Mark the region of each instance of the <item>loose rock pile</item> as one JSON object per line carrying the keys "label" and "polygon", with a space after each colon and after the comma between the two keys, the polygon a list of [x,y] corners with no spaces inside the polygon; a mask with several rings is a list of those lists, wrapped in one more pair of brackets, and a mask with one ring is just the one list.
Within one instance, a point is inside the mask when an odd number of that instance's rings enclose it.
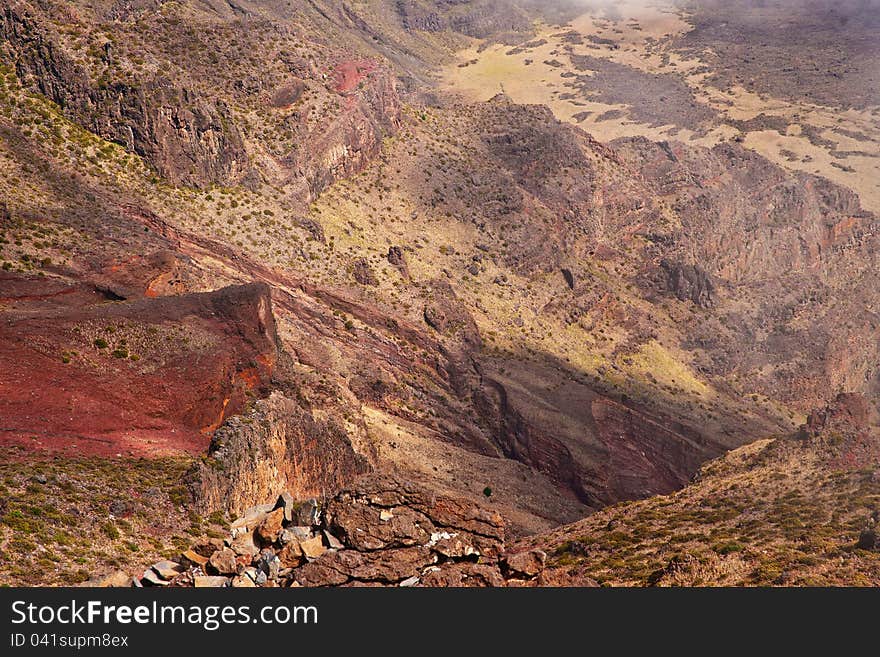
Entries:
{"label": "loose rock pile", "polygon": [[[136,586],[259,587],[336,586],[533,586],[539,584],[547,555],[539,550],[506,555],[502,517],[467,500],[440,497],[393,476],[373,474],[321,505],[315,500],[298,501],[285,492],[276,503],[253,507],[232,523],[230,535],[224,540],[210,539],[195,544],[176,560],[159,562],[131,581]],[[117,574],[109,578],[103,585],[122,585]]]}

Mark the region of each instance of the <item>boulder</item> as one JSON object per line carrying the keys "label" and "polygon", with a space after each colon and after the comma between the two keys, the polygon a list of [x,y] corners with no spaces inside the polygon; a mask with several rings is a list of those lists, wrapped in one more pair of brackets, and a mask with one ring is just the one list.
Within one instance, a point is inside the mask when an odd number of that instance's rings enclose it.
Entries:
{"label": "boulder", "polygon": [[156,573],[153,569],[148,569],[143,574],[141,578],[141,583],[150,586],[167,586],[169,582]]}
{"label": "boulder", "polygon": [[229,542],[229,547],[233,550],[236,555],[252,556],[259,553],[259,548],[256,542],[253,530],[236,536]]}
{"label": "boulder", "polygon": [[326,547],[323,544],[322,538],[319,536],[300,542],[299,546],[304,556],[309,559],[315,559],[321,556],[326,551]]}
{"label": "boulder", "polygon": [[294,507],[296,502],[292,495],[289,492],[285,491],[279,497],[276,503],[276,508],[282,510],[284,522],[289,524],[293,522]]}
{"label": "boulder", "polygon": [[225,548],[214,553],[210,558],[208,565],[213,572],[220,575],[232,575],[237,574],[238,570],[237,554],[233,549]]}
{"label": "boulder", "polygon": [[182,566],[178,563],[166,560],[155,563],[151,566],[152,570],[156,572],[162,579],[168,580],[172,580],[184,570]]}
{"label": "boulder", "polygon": [[231,523],[230,528],[232,531],[233,535],[253,530],[259,526],[270,512],[275,509],[275,505],[267,504],[252,507],[246,510],[241,516]]}
{"label": "boulder", "polygon": [[204,568],[208,562],[209,558],[201,555],[193,549],[191,548],[181,553],[181,560],[189,563],[195,566]]}
{"label": "boulder", "polygon": [[221,576],[194,576],[194,588],[218,588],[227,586],[229,582],[228,578]]}
{"label": "boulder", "polygon": [[506,570],[506,574],[510,577],[522,577],[531,578],[537,576],[545,567],[547,556],[542,550],[536,549],[505,555],[501,562]]}
{"label": "boulder", "polygon": [[877,528],[872,526],[864,529],[860,534],[857,547],[861,549],[868,550],[880,551],[880,536],[878,533]]}
{"label": "boulder", "polygon": [[270,544],[275,542],[281,533],[285,514],[285,510],[281,508],[277,508],[265,517],[258,526],[256,532],[260,539],[265,543]]}
{"label": "boulder", "polygon": [[132,577],[124,572],[118,570],[104,576],[95,579],[91,579],[83,586],[101,588],[111,588],[128,587],[132,586]]}
{"label": "boulder", "polygon": [[505,585],[505,581],[499,569],[495,566],[466,562],[446,564],[431,570],[421,578],[422,585],[426,587],[501,587]]}
{"label": "boulder", "polygon": [[306,558],[298,541],[289,541],[278,553],[278,557],[282,568],[295,568],[301,565],[305,562]]}
{"label": "boulder", "polygon": [[293,542],[297,542],[308,539],[313,537],[313,533],[311,527],[301,526],[290,526],[283,530],[279,538],[279,542],[283,545]]}

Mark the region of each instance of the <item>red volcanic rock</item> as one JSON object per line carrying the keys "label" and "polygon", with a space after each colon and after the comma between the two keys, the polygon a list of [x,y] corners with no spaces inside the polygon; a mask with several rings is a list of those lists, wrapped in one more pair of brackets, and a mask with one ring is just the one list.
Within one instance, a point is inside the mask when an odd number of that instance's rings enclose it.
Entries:
{"label": "red volcanic rock", "polygon": [[145,455],[181,451],[199,453],[207,447],[210,433],[229,415],[242,409],[249,394],[262,389],[271,377],[277,356],[277,340],[268,287],[262,284],[229,287],[214,292],[109,303],[107,296],[88,286],[6,274],[0,280],[0,441],[41,449],[106,454],[128,453]]}
{"label": "red volcanic rock", "polygon": [[375,63],[365,60],[352,60],[342,62],[337,65],[334,71],[334,90],[342,94],[347,94],[357,89],[359,84],[369,75],[375,71],[376,67]]}

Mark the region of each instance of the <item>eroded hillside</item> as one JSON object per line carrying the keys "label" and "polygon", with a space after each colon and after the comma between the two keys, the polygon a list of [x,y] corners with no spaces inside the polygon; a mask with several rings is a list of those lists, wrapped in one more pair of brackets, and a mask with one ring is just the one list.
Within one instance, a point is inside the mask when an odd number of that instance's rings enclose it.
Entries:
{"label": "eroded hillside", "polygon": [[[534,4],[493,2],[277,2],[9,2],[2,3],[0,101],[0,335],[1,444],[10,457],[7,495],[19,515],[4,521],[7,546],[17,527],[39,538],[31,559],[58,564],[47,582],[75,580],[74,547],[55,537],[28,499],[27,452],[61,460],[76,452],[115,458],[183,458],[188,490],[158,491],[163,504],[189,506],[191,535],[288,491],[324,499],[368,470],[391,471],[430,490],[495,509],[507,524],[509,538],[549,530],[616,502],[678,491],[709,460],[732,448],[793,429],[837,391],[878,392],[876,221],[852,187],[765,158],[737,139],[675,141],[676,134],[609,134],[603,121],[560,121],[559,105],[518,104],[515,91],[466,101],[430,80],[464,46],[520,58],[540,48],[546,24],[533,22]],[[179,535],[138,543],[139,521],[119,532],[89,521],[83,539],[102,531],[111,546],[95,556],[94,571],[140,561],[136,550],[112,556],[113,540],[170,557],[184,542]],[[99,467],[87,458],[79,475],[67,464],[49,467],[50,485],[88,488]],[[604,54],[587,64],[616,80],[618,62]],[[565,25],[575,18],[569,7],[543,19]],[[138,499],[145,493],[139,480],[115,493]],[[120,516],[99,506],[88,510],[116,527]]]}

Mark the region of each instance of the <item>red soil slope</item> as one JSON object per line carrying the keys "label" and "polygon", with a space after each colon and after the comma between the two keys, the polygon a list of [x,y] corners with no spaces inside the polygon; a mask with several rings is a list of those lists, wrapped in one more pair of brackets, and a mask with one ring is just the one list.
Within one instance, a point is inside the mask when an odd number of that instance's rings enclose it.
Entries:
{"label": "red soil slope", "polygon": [[91,287],[7,274],[0,276],[0,444],[20,444],[29,448],[72,453],[157,455],[178,452],[198,453],[206,450],[212,430],[229,414],[241,411],[251,393],[259,393],[271,376],[276,360],[277,341],[268,287],[260,284],[229,287],[215,292],[113,302]]}

